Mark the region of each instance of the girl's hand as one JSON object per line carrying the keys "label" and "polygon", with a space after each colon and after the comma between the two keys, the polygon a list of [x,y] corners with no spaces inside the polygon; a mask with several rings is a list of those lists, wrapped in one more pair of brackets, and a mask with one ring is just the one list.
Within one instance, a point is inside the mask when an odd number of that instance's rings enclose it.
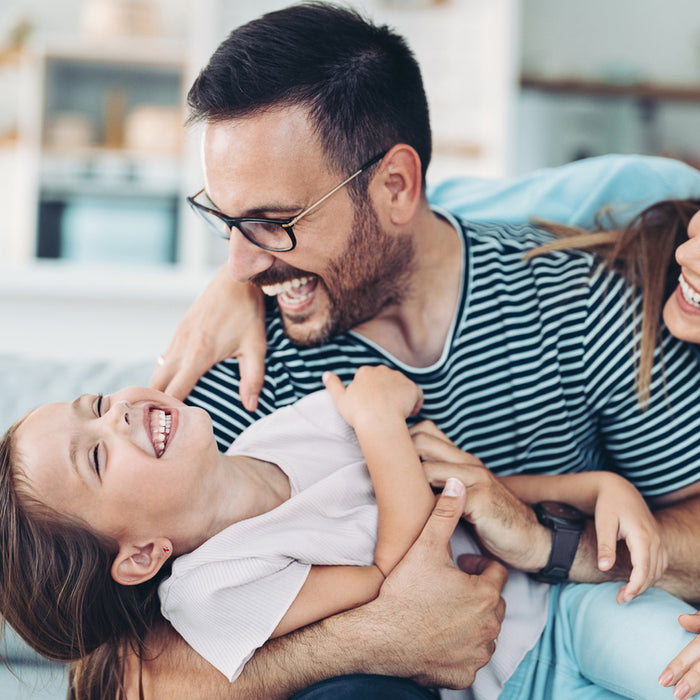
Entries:
{"label": "girl's hand", "polygon": [[[676,686],[672,695],[680,700],[688,698],[700,691],[700,636],[689,643],[668,665],[659,678],[659,684],[665,687]],[[694,633],[700,633],[700,613],[684,614],[679,617],[679,622],[684,629]]]}
{"label": "girl's hand", "polygon": [[620,588],[617,597],[617,603],[629,601],[657,582],[665,571],[668,563],[667,553],[663,545],[656,521],[641,495],[634,486],[618,475],[608,472],[599,474],[601,480],[595,507],[595,525],[598,544],[598,566],[603,571],[609,570],[614,564],[617,541],[624,539],[630,554],[632,569],[629,581]]}
{"label": "girl's hand", "polygon": [[399,416],[404,421],[408,416],[417,414],[422,404],[423,398],[422,390],[403,374],[384,365],[360,367],[347,388],[336,375],[329,371],[325,372],[322,379],[336,406],[347,423],[356,429],[361,423],[376,422],[386,418]]}

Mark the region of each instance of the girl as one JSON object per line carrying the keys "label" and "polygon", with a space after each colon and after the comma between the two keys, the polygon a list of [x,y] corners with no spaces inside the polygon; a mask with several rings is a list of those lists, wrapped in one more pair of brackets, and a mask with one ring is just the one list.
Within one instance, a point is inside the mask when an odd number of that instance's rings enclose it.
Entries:
{"label": "girl", "polygon": [[[6,619],[30,645],[49,658],[69,662],[103,645],[117,658],[124,642],[137,646],[160,612],[164,614],[191,645],[233,681],[256,648],[266,640],[375,597],[382,582],[416,537],[432,508],[433,497],[404,420],[420,408],[421,391],[401,374],[382,366],[361,369],[348,389],[329,372],[323,379],[328,391],[314,394],[257,422],[239,437],[225,456],[217,452],[207,413],[152,390],[130,388],[107,397],[83,395],[71,403],[46,405],[32,412],[7,432],[0,450],[1,554],[0,607]],[[673,618],[691,608],[655,589],[634,601],[635,607],[614,605],[614,584],[580,585],[555,586],[559,613],[569,621],[572,646],[580,633],[593,650],[610,638],[610,626],[629,636],[616,645],[613,669],[600,658],[577,659],[582,686],[598,690],[596,697],[667,697],[654,680],[665,660],[693,638],[677,626]],[[642,592],[663,573],[665,562],[652,517],[636,490],[617,475],[593,472],[542,479],[536,498],[566,500],[595,515],[599,542],[610,546],[624,536],[636,565],[626,590],[630,597]],[[570,657],[519,662],[550,633],[547,618],[549,587],[514,571],[503,593],[509,605],[496,653],[473,687],[476,698],[543,697],[532,672],[556,694],[556,678],[549,678],[555,660],[569,673]],[[508,486],[531,498],[539,477],[508,477]],[[649,634],[644,653],[625,653],[639,647],[640,629]],[[468,548],[458,534],[453,542],[456,554]],[[659,624],[647,625],[651,611],[661,612]],[[623,625],[610,619],[611,612],[625,615]],[[479,464],[483,479],[495,479]]]}

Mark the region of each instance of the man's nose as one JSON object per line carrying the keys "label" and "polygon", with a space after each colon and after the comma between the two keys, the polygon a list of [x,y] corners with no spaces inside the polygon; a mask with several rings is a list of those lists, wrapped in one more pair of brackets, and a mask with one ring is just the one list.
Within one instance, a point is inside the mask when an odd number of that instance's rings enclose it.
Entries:
{"label": "man's nose", "polygon": [[230,275],[236,282],[247,283],[258,274],[268,269],[273,263],[275,259],[271,253],[260,248],[249,241],[234,226],[229,239],[229,251],[228,266]]}

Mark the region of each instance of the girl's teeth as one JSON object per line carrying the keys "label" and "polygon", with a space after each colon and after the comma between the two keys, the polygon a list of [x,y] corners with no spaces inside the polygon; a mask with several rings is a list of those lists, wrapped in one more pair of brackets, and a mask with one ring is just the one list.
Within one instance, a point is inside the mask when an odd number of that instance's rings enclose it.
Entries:
{"label": "girl's teeth", "polygon": [[161,457],[165,449],[166,440],[171,428],[172,416],[159,409],[152,409],[151,416],[151,424],[152,438],[157,457]]}

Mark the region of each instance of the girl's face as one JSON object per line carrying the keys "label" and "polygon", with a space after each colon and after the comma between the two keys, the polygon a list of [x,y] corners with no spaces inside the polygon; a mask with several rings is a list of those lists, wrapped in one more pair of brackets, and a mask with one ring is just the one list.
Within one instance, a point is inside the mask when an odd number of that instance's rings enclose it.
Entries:
{"label": "girl's face", "polygon": [[689,240],[678,247],[676,251],[676,260],[681,266],[681,278],[677,287],[673,294],[666,302],[663,313],[664,320],[671,333],[680,339],[695,343],[700,343],[700,212],[697,212],[690,221],[688,228]]}
{"label": "girl's face", "polygon": [[84,395],[72,402],[50,404],[40,407],[28,415],[16,432],[16,447],[20,465],[34,497],[55,510],[81,519],[94,531],[121,541],[125,537],[146,537],[154,533],[174,538],[189,521],[194,508],[201,507],[206,472],[218,456],[209,415],[202,409],[186,406],[178,400],[154,390],[134,387],[106,396]]}

